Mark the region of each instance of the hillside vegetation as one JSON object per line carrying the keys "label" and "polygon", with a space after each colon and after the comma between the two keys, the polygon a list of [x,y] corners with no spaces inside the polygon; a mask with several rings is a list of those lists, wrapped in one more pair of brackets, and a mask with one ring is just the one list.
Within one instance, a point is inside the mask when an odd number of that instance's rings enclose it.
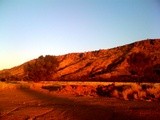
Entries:
{"label": "hillside vegetation", "polygon": [[[148,39],[146,40],[140,41],[130,44],[110,49],[106,49],[88,52],[80,53],[71,53],[64,55],[59,56],[55,56],[57,61],[59,65],[55,71],[53,72],[52,77],[47,80],[71,81],[119,81],[148,82],[160,82],[160,39]],[[6,78],[9,80],[24,80],[25,73],[24,70],[24,66],[29,63],[34,62],[36,59],[25,63],[22,65],[9,69],[1,71],[0,72],[0,76],[2,80],[2,78]]]}

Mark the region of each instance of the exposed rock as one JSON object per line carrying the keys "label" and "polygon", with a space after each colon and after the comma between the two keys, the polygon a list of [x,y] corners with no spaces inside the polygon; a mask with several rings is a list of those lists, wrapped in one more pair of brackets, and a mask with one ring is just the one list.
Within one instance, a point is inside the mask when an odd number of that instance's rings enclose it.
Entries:
{"label": "exposed rock", "polygon": [[[119,81],[140,81],[138,80],[144,81],[148,81],[148,77],[150,78],[150,81],[158,81],[160,77],[159,75],[154,72],[155,71],[159,72],[159,68],[154,69],[153,66],[159,66],[160,62],[160,39],[149,39],[141,41],[111,49],[105,50],[101,50],[89,52],[81,53],[73,53],[65,55],[59,56],[57,56],[58,60],[60,61],[60,65],[58,70],[56,74],[53,75],[54,79],[59,80],[78,80],[82,81],[91,80],[95,80],[100,81],[98,80]],[[143,63],[144,64],[139,64],[138,68],[134,68],[136,64],[131,66],[129,62],[128,64],[128,59],[130,59],[131,55],[137,54],[140,53],[144,56],[138,56],[140,57],[144,57],[148,58],[149,62],[144,61],[145,58],[141,58],[136,62]],[[130,67],[133,67],[133,69],[137,70],[135,74],[132,73],[132,68]],[[150,72],[150,76],[152,76],[153,77],[149,77],[149,74]],[[147,72],[149,72],[148,75],[147,76]],[[143,72],[140,74],[138,73]]]}
{"label": "exposed rock", "polygon": [[[70,53],[65,55],[57,56],[56,56],[59,62],[59,66],[57,70],[53,75],[53,80],[57,80],[72,81],[76,80],[85,81],[136,81],[140,82],[144,81],[155,82],[160,82],[160,39],[148,39],[146,40],[140,41],[130,44],[110,49],[105,50],[100,50],[88,52],[80,53]],[[13,75],[23,75],[23,65],[10,69],[5,71],[9,72]],[[1,74],[3,71],[0,71]]]}

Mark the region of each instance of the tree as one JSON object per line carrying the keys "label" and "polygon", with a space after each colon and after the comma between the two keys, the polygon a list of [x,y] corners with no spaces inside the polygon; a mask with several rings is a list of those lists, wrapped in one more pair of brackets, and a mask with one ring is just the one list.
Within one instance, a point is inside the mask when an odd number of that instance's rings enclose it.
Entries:
{"label": "tree", "polygon": [[30,62],[24,66],[25,78],[25,79],[30,80],[36,81],[40,81],[44,80],[44,81],[48,80],[52,80],[52,76],[59,64],[55,56],[46,55],[45,57],[41,56],[39,58],[32,62]]}
{"label": "tree", "polygon": [[5,81],[9,80],[9,79],[11,75],[11,73],[6,71],[4,73],[3,71],[0,75],[0,81]]}

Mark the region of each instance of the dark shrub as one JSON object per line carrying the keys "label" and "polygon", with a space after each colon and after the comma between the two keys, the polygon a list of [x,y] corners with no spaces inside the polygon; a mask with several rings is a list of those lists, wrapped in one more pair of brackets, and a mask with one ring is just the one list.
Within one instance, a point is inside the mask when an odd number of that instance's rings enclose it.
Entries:
{"label": "dark shrub", "polygon": [[136,53],[132,53],[127,60],[127,61],[129,65],[129,70],[132,75],[136,75],[143,76],[144,74],[145,69],[151,66],[151,61],[150,57],[145,55],[144,53],[140,52]]}
{"label": "dark shrub", "polygon": [[5,78],[1,78],[0,80],[1,82],[5,82],[7,80]]}
{"label": "dark shrub", "polygon": [[49,91],[56,91],[60,89],[62,87],[58,86],[42,86],[42,89],[45,89]]}
{"label": "dark shrub", "polygon": [[115,89],[115,85],[113,84],[106,86],[98,86],[96,89],[97,95],[102,96],[111,97],[112,95],[113,90]]}
{"label": "dark shrub", "polygon": [[41,56],[33,62],[31,62],[26,65],[25,65],[24,69],[25,75],[25,79],[28,80],[38,81],[47,80],[52,80],[52,75],[55,71],[59,64],[55,56],[46,55],[45,57]]}

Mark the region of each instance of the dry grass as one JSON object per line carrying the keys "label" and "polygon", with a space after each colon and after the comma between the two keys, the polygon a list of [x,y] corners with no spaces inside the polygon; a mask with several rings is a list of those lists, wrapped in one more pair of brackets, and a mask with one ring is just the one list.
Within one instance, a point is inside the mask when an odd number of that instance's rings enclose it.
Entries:
{"label": "dry grass", "polygon": [[68,85],[66,86],[62,86],[58,91],[59,94],[71,94],[77,96],[95,96],[96,94],[96,87],[95,86],[83,85]]}
{"label": "dry grass", "polygon": [[111,85],[105,86],[99,86],[99,89],[98,89],[100,93],[99,94],[100,96],[113,97],[114,97],[126,100],[147,100],[151,101],[156,100],[160,100],[160,85],[155,84],[151,84],[147,83],[149,84],[144,83],[144,84],[131,83],[127,85],[116,85],[112,84],[112,88],[111,89]]}
{"label": "dry grass", "polygon": [[[74,84],[68,83],[67,82],[62,84],[59,81],[59,84],[56,83],[55,85],[53,84],[44,84],[40,83],[42,84],[38,86],[42,86],[43,89],[47,90],[52,93],[52,92],[60,94],[68,94],[78,96],[96,96],[111,97],[115,97],[120,99],[129,100],[146,100],[151,101],[156,100],[160,100],[160,85],[155,83],[156,84],[150,83],[140,83],[142,84],[134,83],[101,83],[100,85],[93,82],[87,82],[87,85],[83,83],[78,83],[74,82]],[[94,83],[93,85],[91,84]]]}
{"label": "dry grass", "polygon": [[3,90],[8,90],[11,89],[9,90],[15,89],[19,86],[15,83],[12,83],[0,82],[0,91]]}
{"label": "dry grass", "polygon": [[110,97],[114,97],[119,99],[130,100],[140,100],[155,101],[160,100],[160,84],[156,83],[155,84],[151,83],[140,83],[142,84],[135,83],[131,83],[115,82],[117,83],[105,82],[40,82],[36,83],[32,82],[20,82],[12,83],[0,82],[0,90],[6,90],[11,89],[9,90],[20,88],[27,88],[49,94],[55,94],[53,93],[60,94],[64,94],[78,96],[95,96]]}

